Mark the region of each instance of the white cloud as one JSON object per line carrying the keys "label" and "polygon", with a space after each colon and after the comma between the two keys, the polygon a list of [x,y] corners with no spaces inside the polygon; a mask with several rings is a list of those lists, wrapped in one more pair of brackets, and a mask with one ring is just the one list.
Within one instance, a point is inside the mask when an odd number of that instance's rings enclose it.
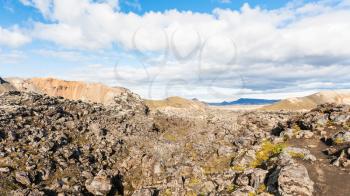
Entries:
{"label": "white cloud", "polygon": [[23,61],[26,57],[26,55],[21,51],[14,50],[8,51],[4,51],[0,50],[0,65],[3,66],[7,65],[8,64],[14,64]]}
{"label": "white cloud", "polygon": [[31,38],[27,36],[18,29],[19,28],[14,27],[10,29],[8,29],[2,28],[0,25],[0,45],[3,45],[11,47],[18,47],[28,43],[31,41]]}
{"label": "white cloud", "polygon": [[[125,84],[145,96],[149,95],[146,91],[158,96],[166,96],[168,87],[174,81],[182,81],[187,97],[197,94],[212,100],[209,94],[214,94],[220,99],[232,97],[234,92],[238,92],[256,96],[263,93],[281,94],[306,91],[322,88],[350,87],[346,83],[347,74],[350,74],[350,35],[350,9],[348,0],[332,2],[327,0],[306,4],[299,4],[295,1],[282,8],[273,10],[267,10],[257,7],[253,8],[246,4],[238,11],[226,9],[217,9],[210,13],[181,12],[176,10],[170,10],[163,12],[148,12],[142,15],[120,12],[115,1],[101,1],[77,0],[31,0],[29,4],[36,7],[47,19],[46,23],[36,22],[34,26],[33,35],[36,39],[46,40],[67,48],[78,49],[85,49],[96,51],[117,45],[127,51],[140,50],[134,55],[140,58],[139,66],[122,66],[118,73],[134,83]],[[116,80],[112,67],[99,67],[97,72],[95,67],[90,67],[84,72],[80,72],[74,77],[87,78],[99,78],[103,81],[111,81]],[[240,75],[245,79],[244,85],[232,85],[241,82]],[[212,90],[204,91],[205,86],[219,90]],[[179,87],[174,92],[181,91]]]}

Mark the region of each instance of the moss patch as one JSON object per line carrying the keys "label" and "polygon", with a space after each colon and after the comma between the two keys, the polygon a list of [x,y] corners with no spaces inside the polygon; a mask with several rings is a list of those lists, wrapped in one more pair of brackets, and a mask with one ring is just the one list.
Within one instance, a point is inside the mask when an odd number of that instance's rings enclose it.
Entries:
{"label": "moss patch", "polygon": [[339,137],[338,137],[334,140],[334,144],[338,145],[344,143],[344,139]]}
{"label": "moss patch", "polygon": [[177,140],[176,136],[170,133],[165,133],[163,136],[165,139],[171,142],[176,142]]}
{"label": "moss patch", "polygon": [[291,157],[296,158],[304,159],[305,155],[303,153],[299,153],[291,151],[288,152],[288,153]]}
{"label": "moss patch", "polygon": [[248,169],[244,166],[242,165],[235,165],[231,167],[233,168],[232,169],[235,171],[236,171],[240,172],[246,170],[244,169]]}
{"label": "moss patch", "polygon": [[265,184],[263,184],[259,186],[257,190],[256,190],[258,194],[266,192],[267,188]]}
{"label": "moss patch", "polygon": [[296,135],[300,133],[301,132],[301,128],[297,125],[296,124],[292,127],[293,131],[293,134]]}
{"label": "moss patch", "polygon": [[265,141],[262,143],[262,147],[261,150],[257,151],[256,154],[256,158],[250,165],[250,167],[255,168],[261,165],[262,165],[262,163],[268,160],[272,157],[277,155],[281,153],[282,151],[286,146],[286,145],[282,143],[274,144],[269,141]]}
{"label": "moss patch", "polygon": [[201,183],[200,179],[195,178],[191,178],[189,181],[189,186],[195,186]]}
{"label": "moss patch", "polygon": [[233,184],[228,185],[226,188],[225,188],[228,193],[230,193],[234,192],[237,188],[237,186]]}

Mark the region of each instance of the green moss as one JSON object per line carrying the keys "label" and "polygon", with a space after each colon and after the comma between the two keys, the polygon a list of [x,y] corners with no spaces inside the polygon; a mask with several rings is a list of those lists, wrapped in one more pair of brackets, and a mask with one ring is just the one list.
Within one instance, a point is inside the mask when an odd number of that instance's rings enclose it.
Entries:
{"label": "green moss", "polygon": [[250,167],[254,168],[259,166],[264,162],[268,160],[272,157],[277,155],[282,152],[282,151],[285,147],[285,144],[282,143],[274,144],[269,141],[265,141],[262,143],[262,147],[261,150],[257,151],[256,154],[256,158],[250,165]]}
{"label": "green moss", "polygon": [[329,126],[330,127],[335,125],[335,123],[333,121],[329,120],[327,122],[327,126]]}
{"label": "green moss", "polygon": [[299,153],[291,151],[287,153],[291,156],[291,157],[296,158],[304,159],[305,155],[303,153]]}
{"label": "green moss", "polygon": [[195,192],[191,191],[189,192],[188,192],[184,195],[187,196],[197,196],[197,194]]}
{"label": "green moss", "polygon": [[225,188],[228,193],[233,193],[237,188],[237,186],[233,184],[228,185],[226,188]]}
{"label": "green moss", "polygon": [[265,184],[261,184],[256,191],[257,191],[258,194],[265,192],[266,192],[267,188]]}
{"label": "green moss", "polygon": [[163,196],[172,196],[172,191],[170,189],[166,189],[163,194]]}
{"label": "green moss", "polygon": [[177,140],[176,136],[171,134],[172,133],[166,133],[162,136],[167,140],[172,142],[176,142]]}
{"label": "green moss", "polygon": [[342,126],[345,127],[343,128],[350,130],[350,122],[348,122]]}
{"label": "green moss", "polygon": [[293,134],[296,135],[300,133],[301,132],[301,128],[297,125],[296,124],[292,127],[293,131]]}
{"label": "green moss", "polygon": [[189,181],[189,186],[195,186],[201,183],[201,181],[199,179],[195,178],[191,178]]}
{"label": "green moss", "polygon": [[232,169],[235,171],[236,171],[240,172],[246,170],[244,169],[248,169],[244,166],[242,165],[235,165],[231,167],[233,168]]}
{"label": "green moss", "polygon": [[249,196],[255,196],[257,195],[253,192],[249,192],[248,195]]}
{"label": "green moss", "polygon": [[337,137],[334,141],[335,144],[338,145],[344,143],[344,139],[339,137]]}

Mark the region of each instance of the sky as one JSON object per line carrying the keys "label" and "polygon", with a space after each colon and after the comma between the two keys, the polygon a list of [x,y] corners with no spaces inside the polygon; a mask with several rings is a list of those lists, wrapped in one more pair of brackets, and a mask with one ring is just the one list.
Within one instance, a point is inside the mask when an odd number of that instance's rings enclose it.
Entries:
{"label": "sky", "polygon": [[81,0],[0,0],[0,77],[53,77],[62,79],[104,83],[105,85],[126,87],[147,99],[160,99],[172,96],[180,96],[212,102],[233,100],[244,97],[254,98],[277,99],[306,95],[325,90],[350,89],[350,0],[292,0],[247,1],[239,0]]}

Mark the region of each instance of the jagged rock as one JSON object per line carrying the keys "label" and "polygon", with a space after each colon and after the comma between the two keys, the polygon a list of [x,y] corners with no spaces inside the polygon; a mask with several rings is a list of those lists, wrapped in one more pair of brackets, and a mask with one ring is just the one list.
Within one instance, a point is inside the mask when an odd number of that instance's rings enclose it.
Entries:
{"label": "jagged rock", "polygon": [[2,84],[9,83],[0,77],[0,84]]}
{"label": "jagged rock", "polygon": [[290,128],[286,129],[286,130],[281,132],[280,135],[283,139],[290,139],[295,135],[293,131],[293,129],[288,129]]}
{"label": "jagged rock", "polygon": [[297,136],[297,138],[302,138],[309,139],[313,137],[314,135],[315,134],[311,131],[307,130],[302,130],[304,131],[300,131],[300,132]]}
{"label": "jagged rock", "polygon": [[[198,193],[208,195],[267,195],[266,191],[279,195],[296,195],[302,191],[309,195],[312,190],[308,175],[301,163],[312,168],[318,166],[327,167],[327,159],[319,157],[319,142],[319,131],[325,131],[324,136],[332,139],[335,129],[346,130],[348,122],[335,125],[327,120],[330,114],[336,118],[350,111],[343,106],[329,106],[304,113],[276,112],[237,112],[208,108],[204,111],[193,110],[186,108],[167,108],[149,111],[139,96],[125,95],[115,98],[115,102],[107,107],[101,104],[88,103],[32,93],[9,92],[0,95],[0,173],[1,177],[0,194],[11,195],[13,187],[25,195],[32,194],[37,191],[47,194],[76,195],[157,195],[180,195]],[[326,156],[331,160],[336,160],[341,168],[331,167],[336,171],[347,171],[349,152],[347,142],[334,146],[331,141],[328,147],[332,148]],[[315,145],[312,151],[319,159],[311,164],[299,159],[315,161],[315,157],[306,149],[301,147]],[[15,180],[16,172],[25,172],[19,177],[28,179]],[[302,121],[304,129],[312,127],[309,131],[298,128]],[[270,132],[277,127],[276,134]],[[347,137],[344,130],[341,137]],[[300,135],[299,140],[295,136]]]}
{"label": "jagged rock", "polygon": [[341,150],[341,152],[339,156],[332,162],[332,164],[339,167],[339,166],[344,167],[345,167],[345,168],[350,166],[350,160],[348,159],[349,155],[349,153],[346,153],[345,150]]}
{"label": "jagged rock", "polygon": [[235,183],[236,185],[241,186],[246,186],[248,185],[252,187],[256,190],[257,189],[262,185],[264,184],[265,179],[268,172],[269,171],[258,168],[252,168],[254,169],[249,169],[245,171],[236,178]]}
{"label": "jagged rock", "polygon": [[158,190],[154,189],[140,189],[142,190],[138,190],[133,193],[132,196],[153,196],[158,194],[159,192]]}
{"label": "jagged rock", "polygon": [[247,152],[242,152],[241,155],[237,156],[231,164],[234,167],[242,167],[247,168],[256,158],[256,150],[250,149],[252,150],[245,151]]}
{"label": "jagged rock", "polygon": [[310,151],[306,149],[302,148],[290,147],[288,147],[283,149],[282,153],[285,153],[291,156],[292,157],[296,158],[300,158],[304,160],[311,161],[316,161],[316,157],[310,153]]}
{"label": "jagged rock", "polygon": [[30,186],[31,185],[31,181],[28,173],[26,172],[17,172],[16,171],[15,176],[16,181],[26,186]]}
{"label": "jagged rock", "polygon": [[207,194],[208,195],[209,193],[213,193],[215,190],[217,186],[211,181],[207,181],[206,183],[205,181],[200,189],[200,192],[203,193]]}
{"label": "jagged rock", "polygon": [[334,112],[332,113],[331,113],[330,117],[329,117],[331,121],[333,121],[335,123],[343,123],[349,120],[350,119],[350,115],[347,113],[338,112]]}
{"label": "jagged rock", "polygon": [[255,195],[255,191],[253,187],[249,186],[243,186],[245,187],[241,187],[232,193],[232,195],[237,196],[244,196],[251,195]]}
{"label": "jagged rock", "polygon": [[12,192],[11,194],[15,196],[43,196],[46,194],[42,191],[40,191],[37,189],[32,190],[28,189],[25,189],[21,190],[17,190]]}
{"label": "jagged rock", "polygon": [[314,183],[309,177],[308,173],[306,169],[303,165],[294,163],[296,164],[291,164],[275,170],[270,176],[268,182],[268,190],[274,192],[278,193],[280,195],[297,195],[312,196],[314,191]]}
{"label": "jagged rock", "polygon": [[348,131],[343,131],[336,133],[332,138],[333,145],[334,144],[338,145],[336,144],[350,143],[350,132]]}
{"label": "jagged rock", "polygon": [[7,167],[1,167],[0,170],[0,174],[6,174],[10,172],[10,169]]}
{"label": "jagged rock", "polygon": [[85,183],[85,185],[88,191],[93,194],[96,195],[106,195],[111,191],[112,187],[111,178],[106,174],[102,171],[100,173],[92,179],[88,179]]}

